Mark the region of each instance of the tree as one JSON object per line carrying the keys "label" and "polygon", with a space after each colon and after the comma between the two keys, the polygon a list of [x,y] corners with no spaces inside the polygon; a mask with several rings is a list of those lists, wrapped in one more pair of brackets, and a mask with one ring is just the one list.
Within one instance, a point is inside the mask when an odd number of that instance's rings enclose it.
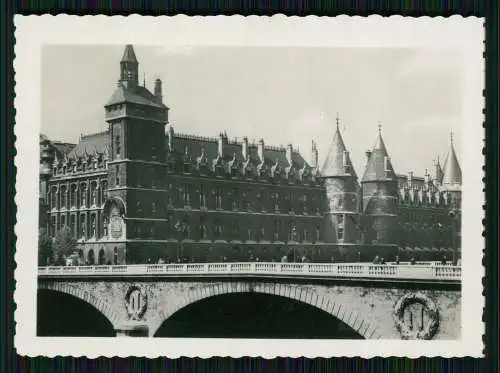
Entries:
{"label": "tree", "polygon": [[54,252],[58,262],[58,264],[65,264],[60,262],[73,253],[76,247],[76,241],[73,236],[71,229],[67,226],[65,226],[56,233],[54,244]]}
{"label": "tree", "polygon": [[53,258],[52,245],[52,241],[44,228],[39,229],[38,250],[38,262],[40,266],[45,266],[51,262]]}

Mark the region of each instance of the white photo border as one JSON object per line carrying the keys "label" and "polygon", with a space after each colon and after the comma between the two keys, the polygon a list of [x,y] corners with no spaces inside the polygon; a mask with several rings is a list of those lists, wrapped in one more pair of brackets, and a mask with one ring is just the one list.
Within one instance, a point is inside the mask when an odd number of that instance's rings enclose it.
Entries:
{"label": "white photo border", "polygon": [[[465,356],[480,357],[484,355],[483,335],[485,330],[482,318],[485,303],[482,282],[485,272],[482,261],[485,242],[482,236],[484,212],[483,172],[484,158],[482,154],[484,135],[482,110],[484,106],[483,90],[484,86],[484,20],[480,18],[455,16],[414,18],[398,16],[384,17],[379,16],[359,17],[340,16],[333,18],[311,16],[303,17],[288,17],[281,15],[271,17],[243,16],[190,17],[181,15],[172,17],[127,16],[23,16],[15,15],[15,123],[16,149],[15,164],[17,170],[15,203],[17,207],[15,270],[16,289],[14,294],[16,327],[15,346],[18,354],[26,356],[85,356],[92,358],[101,356],[179,357],[245,356],[270,358],[279,357],[380,357],[399,356],[413,358],[422,356],[461,357]],[[134,338],[102,338],[45,338],[36,336],[36,321],[39,137],[41,122],[41,47],[45,44],[131,44],[141,45],[201,46],[277,46],[429,48],[462,49],[466,59],[464,65],[463,95],[462,161],[463,179],[462,214],[464,218],[462,225],[462,285],[462,331],[460,340],[413,341],[393,340],[290,340]]]}

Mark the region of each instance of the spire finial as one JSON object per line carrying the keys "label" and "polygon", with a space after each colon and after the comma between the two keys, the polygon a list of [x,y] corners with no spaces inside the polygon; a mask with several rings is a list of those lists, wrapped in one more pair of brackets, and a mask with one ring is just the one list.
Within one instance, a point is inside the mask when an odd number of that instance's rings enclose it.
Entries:
{"label": "spire finial", "polygon": [[338,131],[339,128],[340,121],[339,114],[337,111],[336,116],[336,127]]}
{"label": "spire finial", "polygon": [[451,146],[452,144],[453,146],[454,135],[453,130],[451,130],[450,135]]}
{"label": "spire finial", "polygon": [[146,87],[146,74],[144,71],[143,76],[143,86]]}
{"label": "spire finial", "polygon": [[381,133],[382,125],[381,121],[379,119],[378,124],[378,133]]}

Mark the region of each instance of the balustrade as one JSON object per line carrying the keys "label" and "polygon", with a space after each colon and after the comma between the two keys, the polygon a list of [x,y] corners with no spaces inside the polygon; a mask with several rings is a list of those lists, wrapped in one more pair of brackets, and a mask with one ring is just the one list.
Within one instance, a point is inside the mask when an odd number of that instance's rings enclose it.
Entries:
{"label": "balustrade", "polygon": [[61,266],[39,267],[38,272],[40,276],[67,276],[75,275],[79,276],[92,275],[111,275],[115,274],[134,275],[188,274],[204,276],[217,273],[229,275],[252,274],[260,275],[271,274],[279,276],[280,274],[300,276],[326,277],[364,278],[395,279],[414,279],[459,280],[461,276],[461,267],[446,265],[390,265],[377,265],[369,263],[259,263],[202,263],[188,264],[114,265],[72,266]]}

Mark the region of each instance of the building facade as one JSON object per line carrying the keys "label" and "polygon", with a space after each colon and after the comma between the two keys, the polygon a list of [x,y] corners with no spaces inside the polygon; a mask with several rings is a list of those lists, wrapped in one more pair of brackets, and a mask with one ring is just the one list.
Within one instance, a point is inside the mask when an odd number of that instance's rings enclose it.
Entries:
{"label": "building facade", "polygon": [[459,249],[461,173],[453,145],[444,167],[436,163],[433,178],[427,172],[424,178],[396,175],[380,132],[372,150],[368,152],[365,173],[359,181],[338,127],[323,167],[318,166],[318,150],[313,141],[311,160],[309,164],[292,145],[276,147],[266,145],[263,139],[251,144],[247,138],[232,141],[225,132],[211,138],[176,133],[168,121],[169,108],[163,103],[162,82],[157,78],[152,92],[138,82],[139,65],[132,46],[127,44],[120,66],[120,78],[114,92],[104,108],[108,129],[100,133],[82,135],[77,144],[66,144],[50,141],[46,136],[40,135],[40,224],[52,237],[63,227],[68,226],[77,241],[82,261],[91,264],[194,261],[301,260],[321,261],[344,260],[371,260],[375,254],[392,260],[396,255],[423,258],[428,256],[434,258]]}

